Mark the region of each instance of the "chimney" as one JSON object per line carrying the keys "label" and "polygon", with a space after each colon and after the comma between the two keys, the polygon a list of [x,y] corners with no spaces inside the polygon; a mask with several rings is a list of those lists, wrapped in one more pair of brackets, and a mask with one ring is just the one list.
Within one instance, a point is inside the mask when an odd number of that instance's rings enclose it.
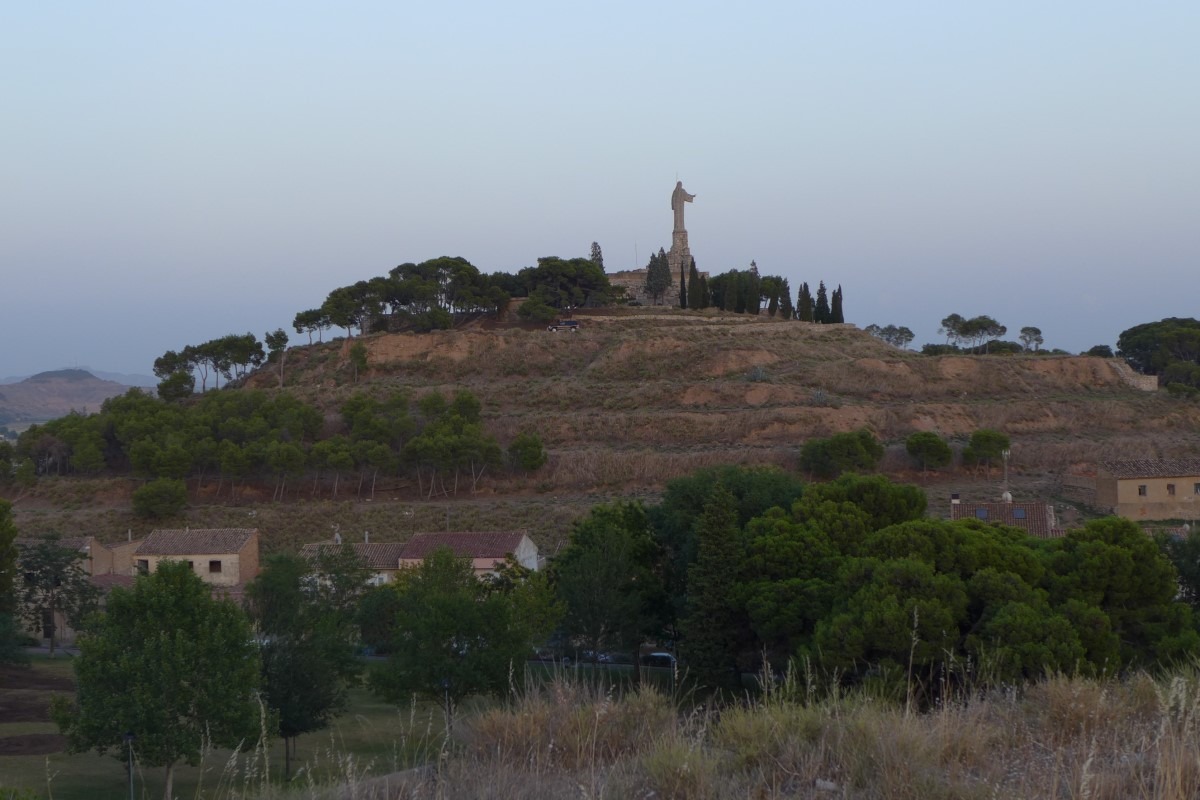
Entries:
{"label": "chimney", "polygon": [[369,544],[369,531],[364,530],[364,544]]}
{"label": "chimney", "polygon": [[952,506],[960,504],[960,494],[956,493],[951,494],[950,502]]}

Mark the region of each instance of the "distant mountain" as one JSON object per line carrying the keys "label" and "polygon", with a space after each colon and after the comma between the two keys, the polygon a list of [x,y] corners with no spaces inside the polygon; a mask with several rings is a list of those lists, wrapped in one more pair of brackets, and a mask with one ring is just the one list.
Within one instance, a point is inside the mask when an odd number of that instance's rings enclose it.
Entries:
{"label": "distant mountain", "polygon": [[13,383],[4,384],[0,394],[0,424],[42,422],[66,415],[72,411],[90,413],[98,411],[105,399],[126,393],[131,386],[116,381],[104,380],[83,369],[64,369],[40,373]]}
{"label": "distant mountain", "polygon": [[[149,375],[118,373],[95,370],[85,366],[66,370],[57,370],[51,372],[74,371],[85,372],[99,379],[118,383],[128,387],[155,388],[159,382],[157,378]],[[0,378],[0,385],[8,385],[22,382],[32,377],[27,375],[11,376]],[[39,375],[52,374],[50,373],[39,373]]]}

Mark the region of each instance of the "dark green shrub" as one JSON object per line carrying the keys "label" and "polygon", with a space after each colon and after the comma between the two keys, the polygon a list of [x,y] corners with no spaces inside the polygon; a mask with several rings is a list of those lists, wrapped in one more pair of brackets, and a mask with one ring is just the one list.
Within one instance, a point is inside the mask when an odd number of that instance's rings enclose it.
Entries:
{"label": "dark green shrub", "polygon": [[187,497],[186,486],[182,480],[161,478],[147,483],[135,491],[132,498],[134,511],[138,516],[148,518],[164,518],[178,515],[187,506]]}

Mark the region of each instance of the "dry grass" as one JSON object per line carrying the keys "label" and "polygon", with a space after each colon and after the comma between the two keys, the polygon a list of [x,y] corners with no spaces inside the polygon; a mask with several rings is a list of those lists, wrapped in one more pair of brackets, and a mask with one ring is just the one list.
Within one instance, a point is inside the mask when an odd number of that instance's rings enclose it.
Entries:
{"label": "dry grass", "polygon": [[1200,756],[1195,747],[1200,711],[1200,685],[1194,672],[1184,671],[1157,681],[1142,673],[1123,680],[1087,680],[1054,676],[1023,691],[1008,690],[961,698],[925,713],[906,713],[904,708],[856,695],[806,702],[788,692],[723,710],[676,711],[676,701],[646,689],[620,699],[562,681],[527,695],[506,708],[489,710],[465,725],[461,745],[433,770],[393,778],[363,798],[521,798],[564,796],[591,798],[844,798],[918,800],[945,798],[1056,798],[1185,800],[1200,793]]}

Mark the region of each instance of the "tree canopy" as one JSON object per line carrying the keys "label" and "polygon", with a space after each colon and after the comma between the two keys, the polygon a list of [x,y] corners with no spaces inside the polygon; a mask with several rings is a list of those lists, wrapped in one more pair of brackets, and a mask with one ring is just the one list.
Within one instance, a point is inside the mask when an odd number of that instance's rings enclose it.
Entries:
{"label": "tree canopy", "polygon": [[148,765],[166,767],[165,798],[171,798],[173,769],[178,762],[198,763],[206,742],[229,748],[257,740],[261,719],[255,696],[259,681],[259,657],[245,614],[230,601],[213,599],[209,588],[184,562],[163,562],[152,575],[138,577],[131,591],[114,587],[94,628],[78,640],[80,655],[73,661],[79,688],[74,703],[59,699],[52,712],[55,720],[66,735],[72,752],[121,750],[126,732],[134,734],[139,761]]}

